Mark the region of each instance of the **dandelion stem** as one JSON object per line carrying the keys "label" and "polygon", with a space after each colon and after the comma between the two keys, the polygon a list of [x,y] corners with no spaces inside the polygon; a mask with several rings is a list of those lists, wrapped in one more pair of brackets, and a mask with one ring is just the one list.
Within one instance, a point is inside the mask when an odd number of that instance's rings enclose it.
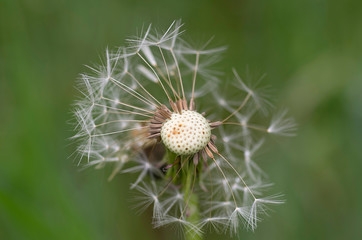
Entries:
{"label": "dandelion stem", "polygon": [[[185,204],[184,209],[180,217],[182,218],[184,214],[186,219],[186,220],[193,224],[197,224],[200,220],[200,214],[198,196],[194,192],[194,188],[196,179],[197,170],[196,172],[197,166],[190,161],[183,173],[185,174],[183,181],[182,186],[184,190],[184,200]],[[191,228],[186,230],[185,239],[188,240],[201,240],[202,236],[195,232],[195,230]]]}

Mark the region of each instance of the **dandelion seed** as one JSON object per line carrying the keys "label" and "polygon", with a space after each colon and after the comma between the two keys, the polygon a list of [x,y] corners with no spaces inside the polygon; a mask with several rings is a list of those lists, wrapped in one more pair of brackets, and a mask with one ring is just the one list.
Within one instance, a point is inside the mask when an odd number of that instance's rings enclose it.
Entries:
{"label": "dandelion seed", "polygon": [[291,118],[286,117],[287,113],[287,111],[285,110],[275,115],[272,119],[270,125],[267,130],[268,133],[270,133],[285,136],[294,136],[295,134],[296,129],[296,125],[293,119]]}
{"label": "dandelion seed", "polygon": [[285,202],[283,200],[279,200],[280,196],[278,195],[274,196],[273,196],[266,198],[259,198],[255,199],[250,210],[250,212],[247,218],[248,227],[253,231],[254,231],[257,226],[257,222],[261,220],[260,219],[259,216],[258,218],[259,212],[266,214],[267,203],[268,204],[281,204]]}
{"label": "dandelion seed", "polygon": [[270,104],[266,97],[255,88],[246,84],[234,68],[234,90],[239,91],[241,98],[235,99],[222,95],[218,89],[223,82],[220,78],[221,74],[213,69],[219,59],[219,55],[225,48],[207,48],[210,42],[198,49],[193,48],[181,38],[181,21],[175,21],[164,33],[153,32],[149,26],[144,34],[128,40],[129,46],[120,48],[115,51],[106,50],[105,58],[101,66],[91,67],[92,75],[81,74],[79,89],[83,97],[74,104],[74,114],[76,121],[74,139],[79,143],[77,151],[80,162],[85,162],[84,166],[100,168],[107,164],[114,164],[115,168],[109,179],[113,178],[118,173],[138,174],[135,181],[130,187],[142,195],[137,198],[136,208],[140,212],[152,206],[154,227],[176,225],[186,238],[203,235],[203,229],[213,229],[219,232],[237,233],[242,225],[254,230],[267,205],[283,203],[273,197],[267,198],[262,195],[270,188],[271,184],[265,183],[265,174],[255,161],[255,154],[261,147],[264,142],[263,134],[276,134],[290,136],[294,134],[295,125],[292,119],[287,117],[285,111],[275,115],[266,127],[254,117],[260,111],[265,113]]}

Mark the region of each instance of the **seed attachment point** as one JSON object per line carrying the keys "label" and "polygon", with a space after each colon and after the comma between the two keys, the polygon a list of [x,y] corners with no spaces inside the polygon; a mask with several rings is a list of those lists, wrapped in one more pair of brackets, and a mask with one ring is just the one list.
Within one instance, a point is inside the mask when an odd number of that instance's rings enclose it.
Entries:
{"label": "seed attachment point", "polygon": [[194,111],[188,110],[182,110],[181,113],[172,113],[171,118],[167,120],[163,125],[161,129],[161,138],[166,147],[171,151],[179,155],[191,155],[196,153],[203,149],[210,141],[211,133],[211,129],[210,125],[206,119],[199,113]]}

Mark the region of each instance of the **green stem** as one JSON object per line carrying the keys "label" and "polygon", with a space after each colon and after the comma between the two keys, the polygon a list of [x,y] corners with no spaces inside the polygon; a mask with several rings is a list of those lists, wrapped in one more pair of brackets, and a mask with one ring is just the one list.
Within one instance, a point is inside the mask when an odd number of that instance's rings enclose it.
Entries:
{"label": "green stem", "polygon": [[[186,219],[190,222],[194,224],[196,224],[199,222],[200,216],[199,209],[198,200],[197,196],[193,193],[191,193],[191,194],[188,206],[189,210],[189,214]],[[184,239],[189,240],[202,240],[203,238],[201,235],[197,234],[194,230],[190,229],[188,229],[185,235],[187,237]]]}
{"label": "green stem", "polygon": [[[198,196],[193,192],[193,188],[196,180],[196,178],[195,166],[191,161],[190,164],[187,164],[183,183],[184,193],[184,200],[187,205],[186,214],[186,220],[191,223],[197,225],[195,224],[199,223],[200,218],[199,205]],[[204,238],[203,237],[199,235],[192,229],[187,229],[185,235],[185,239],[188,240],[201,240]]]}
{"label": "green stem", "polygon": [[[178,169],[172,167],[167,171],[166,176],[167,178],[174,179],[174,184],[181,184],[184,195],[185,210],[182,214],[185,216],[187,221],[195,225],[199,223],[200,219],[199,200],[197,195],[193,192],[198,176],[196,175],[195,166],[192,160],[188,159],[185,157],[181,157],[178,164],[182,169],[178,173]],[[186,229],[185,236],[185,240],[202,240],[203,236],[198,235],[192,228]],[[172,151],[167,151],[166,157],[166,161],[169,165],[175,163],[177,155],[171,152]],[[198,168],[199,172],[201,167],[199,163]],[[178,177],[175,177],[177,173]]]}

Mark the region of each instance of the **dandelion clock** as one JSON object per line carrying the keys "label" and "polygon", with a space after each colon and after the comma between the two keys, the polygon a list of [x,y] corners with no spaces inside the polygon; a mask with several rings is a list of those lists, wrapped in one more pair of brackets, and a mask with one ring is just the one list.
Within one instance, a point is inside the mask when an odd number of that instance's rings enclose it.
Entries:
{"label": "dandelion clock", "polygon": [[236,70],[232,70],[234,76],[229,88],[238,94],[231,96],[222,94],[221,88],[226,80],[213,68],[224,47],[209,49],[207,43],[201,48],[195,49],[182,39],[181,22],[175,21],[165,32],[153,31],[150,26],[142,35],[128,40],[128,45],[114,50],[106,50],[101,66],[90,67],[90,73],[81,75],[80,85],[81,97],[74,105],[74,115],[76,119],[74,140],[77,144],[77,162],[88,167],[92,166],[101,167],[109,163],[115,167],[109,179],[120,173],[136,174],[136,180],[129,186],[140,196],[135,204],[140,211],[151,208],[153,212],[152,222],[154,227],[173,226],[179,229],[184,239],[203,239],[206,231],[215,231],[221,234],[237,234],[241,228],[255,230],[261,217],[271,205],[283,204],[283,199],[278,195],[268,194],[271,184],[266,181],[266,174],[255,161],[255,155],[262,146],[266,135],[271,134],[290,136],[294,134],[295,125],[292,119],[287,117],[286,111],[269,113],[270,104],[263,94],[243,81]]}

